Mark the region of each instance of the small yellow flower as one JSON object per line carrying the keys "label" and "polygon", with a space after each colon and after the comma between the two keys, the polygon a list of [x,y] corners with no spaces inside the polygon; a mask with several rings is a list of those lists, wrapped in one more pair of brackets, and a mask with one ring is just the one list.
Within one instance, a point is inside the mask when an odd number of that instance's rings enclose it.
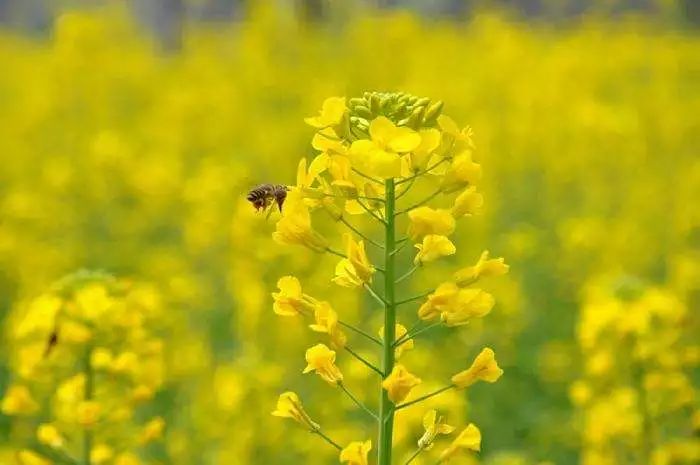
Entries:
{"label": "small yellow flower", "polygon": [[503,374],[503,370],[499,367],[495,358],[495,354],[493,350],[487,347],[482,350],[475,359],[469,368],[455,375],[451,379],[452,383],[459,389],[468,387],[480,380],[492,383],[496,382]]}
{"label": "small yellow flower", "polygon": [[456,253],[456,248],[452,242],[445,236],[441,235],[429,234],[424,237],[421,244],[416,244],[415,247],[419,250],[414,260],[415,265],[419,265],[436,260],[442,257],[452,255]]}
{"label": "small yellow flower", "polygon": [[[414,340],[411,338],[409,338],[396,347],[395,352],[395,359],[398,360],[402,356],[405,351],[412,350],[414,347]],[[402,339],[408,332],[407,328],[404,325],[396,323],[395,328],[395,340]],[[384,326],[382,326],[378,333],[379,337],[383,340],[384,332]]]}
{"label": "small yellow flower", "polygon": [[143,428],[140,435],[139,440],[140,444],[145,444],[161,438],[165,429],[166,424],[162,417],[155,417],[146,423]]}
{"label": "small yellow flower", "polygon": [[314,371],[325,381],[332,385],[336,385],[343,381],[343,375],[335,364],[336,352],[329,349],[325,344],[317,344],[307,350],[305,356],[307,364],[302,373],[307,373]]}
{"label": "small yellow flower", "polygon": [[93,369],[101,370],[105,370],[111,367],[114,361],[114,357],[112,353],[109,349],[102,347],[98,347],[93,350],[91,354],[91,358],[90,362]]}
{"label": "small yellow flower", "polygon": [[459,149],[473,149],[474,145],[472,139],[472,129],[468,126],[460,130],[456,123],[449,117],[443,114],[438,117],[438,125],[443,132],[443,136],[451,139],[455,143],[455,147]]}
{"label": "small yellow flower", "polygon": [[332,281],[341,286],[350,288],[360,286],[366,283],[372,283],[372,277],[376,270],[369,260],[366,253],[363,241],[354,241],[351,235],[346,233],[344,237],[347,258],[341,259],[337,265],[335,271],[335,276]]}
{"label": "small yellow flower", "polygon": [[395,404],[402,402],[408,395],[413,388],[422,382],[421,379],[410,373],[403,365],[397,364],[394,367],[391,373],[382,383],[382,387],[387,391],[389,399]]}
{"label": "small yellow flower", "polygon": [[0,409],[4,415],[31,415],[35,413],[39,410],[39,406],[32,396],[30,391],[26,386],[18,385],[12,385],[7,390],[1,404]]}
{"label": "small yellow flower", "polygon": [[368,465],[368,456],[369,452],[372,448],[372,444],[371,439],[363,442],[359,441],[352,442],[340,452],[340,462],[346,465]]}
{"label": "small yellow flower", "polygon": [[470,423],[441,454],[439,458],[439,463],[444,463],[451,459],[455,454],[462,450],[468,450],[478,452],[480,451],[481,443],[481,432],[474,424]]}
{"label": "small yellow flower", "polygon": [[303,245],[317,252],[323,252],[327,247],[327,240],[312,228],[310,214],[308,208],[304,203],[302,194],[299,189],[293,189],[288,192],[281,217],[277,223],[273,238],[278,243],[284,245]]}
{"label": "small yellow flower", "polygon": [[441,311],[441,318],[446,326],[451,327],[467,324],[474,318],[480,318],[488,314],[492,309],[495,304],[495,298],[489,293],[480,289],[460,289],[452,303]]}
{"label": "small yellow flower", "polygon": [[467,324],[473,318],[480,318],[489,313],[495,304],[495,300],[492,295],[480,289],[460,289],[453,281],[440,284],[435,292],[429,295],[427,299],[418,310],[418,317],[424,320],[429,320],[439,316],[446,325],[451,327]]}
{"label": "small yellow flower", "polygon": [[77,405],[76,414],[77,422],[82,426],[88,428],[94,426],[99,420],[101,412],[101,407],[99,403],[95,401],[82,401]]}
{"label": "small yellow flower", "polygon": [[36,434],[37,438],[39,442],[48,446],[52,448],[61,448],[65,444],[65,440],[58,430],[54,425],[47,423],[43,423],[38,426]]}
{"label": "small yellow flower", "polygon": [[131,392],[131,401],[138,403],[146,401],[152,399],[154,395],[154,389],[151,387],[144,384],[140,384],[134,388]]}
{"label": "small yellow flower", "polygon": [[363,139],[352,142],[349,153],[354,166],[367,174],[376,175],[383,178],[397,177],[401,175],[401,155],[413,151],[421,142],[421,136],[410,128],[404,127],[398,127],[386,117],[380,116],[371,122],[369,128],[370,140]]}
{"label": "small yellow flower", "polygon": [[425,450],[429,450],[433,447],[435,439],[439,435],[447,435],[452,433],[455,429],[454,427],[446,424],[443,416],[438,417],[436,410],[432,409],[423,416],[423,424],[425,431],[423,435],[418,441],[418,448]]}
{"label": "small yellow flower", "polygon": [[458,271],[454,275],[455,281],[459,284],[465,284],[472,283],[481,278],[494,277],[508,273],[509,269],[509,265],[505,264],[504,258],[499,258],[489,259],[489,251],[484,251],[475,265],[464,268]]}
{"label": "small yellow flower", "polygon": [[322,158],[316,157],[309,166],[307,171],[307,163],[305,158],[300,159],[297,167],[296,186],[300,190],[309,189],[317,178],[327,167],[326,159]]}
{"label": "small yellow flower", "polygon": [[346,99],[343,97],[328,97],[323,103],[319,115],[312,117],[305,118],[304,121],[311,126],[320,129],[332,126],[336,126],[342,122],[347,110],[346,105]]}
{"label": "small yellow flower", "polygon": [[27,449],[22,449],[17,454],[17,462],[21,465],[53,465],[53,462],[38,454],[32,451]]}
{"label": "small yellow flower", "polygon": [[420,144],[407,156],[407,164],[408,172],[403,174],[408,176],[425,168],[433,153],[439,146],[441,141],[441,132],[434,128],[430,128],[426,129],[421,129],[419,133],[421,140]]}
{"label": "small yellow flower", "polygon": [[448,307],[455,299],[459,291],[459,287],[453,282],[446,282],[439,285],[432,294],[429,295],[425,303],[422,304],[418,311],[418,316],[423,320],[430,320],[440,315],[444,309]]}
{"label": "small yellow flower", "polygon": [[78,317],[84,318],[93,321],[95,321],[105,315],[116,302],[109,294],[108,290],[102,284],[96,283],[85,286],[77,291],[74,299],[76,306],[73,308],[78,311]]}
{"label": "small yellow flower", "polygon": [[289,391],[281,394],[278,399],[276,408],[272,413],[273,416],[284,418],[290,418],[296,421],[302,425],[312,430],[320,429],[320,425],[313,421],[305,411],[301,402],[297,394],[293,392]]}
{"label": "small yellow flower", "polygon": [[339,327],[337,314],[328,302],[323,301],[318,303],[314,308],[314,313],[315,323],[308,326],[314,331],[327,334],[330,336],[332,346],[341,348],[345,346],[347,339],[346,335]]}
{"label": "small yellow flower", "polygon": [[424,236],[432,234],[446,236],[451,235],[455,229],[455,220],[450,211],[442,209],[435,209],[425,206],[412,209],[408,214],[410,222],[408,229],[408,235],[414,241],[420,241]]}
{"label": "small yellow flower", "polygon": [[278,280],[277,285],[279,292],[272,293],[273,301],[273,312],[282,316],[296,316],[304,312],[306,305],[304,301],[301,284],[297,278],[292,276],[284,276]]}
{"label": "small yellow flower", "polygon": [[92,448],[90,455],[90,463],[98,465],[105,463],[109,461],[113,458],[114,454],[113,449],[109,446],[105,444],[97,444]]}
{"label": "small yellow flower", "polygon": [[460,218],[465,216],[469,216],[480,213],[482,206],[483,208],[484,200],[482,194],[478,193],[475,187],[471,186],[458,195],[451,210],[452,215],[456,218]]}
{"label": "small yellow flower", "polygon": [[135,352],[129,351],[124,351],[117,355],[114,359],[111,365],[111,371],[117,374],[121,374],[129,376],[133,375],[137,372],[139,365],[139,356]]}
{"label": "small yellow flower", "polygon": [[441,185],[444,192],[449,193],[454,192],[462,188],[469,186],[473,187],[482,177],[481,165],[472,161],[471,150],[464,150],[456,155],[453,159],[442,180]]}
{"label": "small yellow flower", "polygon": [[87,326],[77,321],[69,320],[62,322],[60,326],[60,342],[68,344],[83,344],[91,339],[93,334],[92,330]]}

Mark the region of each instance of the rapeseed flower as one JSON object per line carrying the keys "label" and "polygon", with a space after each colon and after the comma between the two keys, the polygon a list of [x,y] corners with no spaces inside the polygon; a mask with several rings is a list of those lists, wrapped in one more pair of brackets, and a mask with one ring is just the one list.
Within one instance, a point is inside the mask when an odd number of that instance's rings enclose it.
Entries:
{"label": "rapeseed flower", "polygon": [[495,352],[489,347],[483,349],[477,356],[469,368],[455,375],[451,379],[452,383],[459,389],[463,389],[470,386],[480,380],[491,383],[496,382],[502,376],[503,371],[498,365],[495,358]]}

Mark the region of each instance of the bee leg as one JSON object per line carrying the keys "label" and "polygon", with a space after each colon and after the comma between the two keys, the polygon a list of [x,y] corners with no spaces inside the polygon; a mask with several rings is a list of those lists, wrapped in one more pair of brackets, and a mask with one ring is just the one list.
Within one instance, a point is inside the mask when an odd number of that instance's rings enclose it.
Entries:
{"label": "bee leg", "polygon": [[273,210],[273,208],[271,205],[270,208],[269,207],[268,212],[266,216],[266,220],[270,220],[269,219]]}

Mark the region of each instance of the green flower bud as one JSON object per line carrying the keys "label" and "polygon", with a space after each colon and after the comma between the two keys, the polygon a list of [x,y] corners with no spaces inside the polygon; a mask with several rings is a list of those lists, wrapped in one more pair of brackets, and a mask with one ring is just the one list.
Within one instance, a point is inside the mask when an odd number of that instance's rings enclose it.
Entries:
{"label": "green flower bud", "polygon": [[366,119],[372,119],[373,115],[369,108],[366,107],[362,105],[358,105],[353,109],[354,111],[357,115]]}
{"label": "green flower bud", "polygon": [[424,120],[424,124],[428,125],[432,125],[436,122],[438,117],[441,113],[444,105],[444,101],[437,101],[428,107],[425,114]]}

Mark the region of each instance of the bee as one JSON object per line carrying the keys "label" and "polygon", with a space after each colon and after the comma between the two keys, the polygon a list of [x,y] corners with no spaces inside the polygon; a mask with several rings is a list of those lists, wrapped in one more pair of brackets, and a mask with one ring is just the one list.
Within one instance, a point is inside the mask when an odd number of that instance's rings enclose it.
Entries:
{"label": "bee", "polygon": [[250,190],[246,198],[255,207],[256,211],[269,209],[268,218],[272,212],[272,208],[273,202],[277,204],[280,212],[282,212],[283,205],[289,189],[286,185],[265,183],[256,186]]}
{"label": "bee", "polygon": [[54,348],[58,343],[58,337],[59,339],[58,330],[56,327],[51,333],[47,342],[44,352],[44,358],[46,358],[50,355]]}

